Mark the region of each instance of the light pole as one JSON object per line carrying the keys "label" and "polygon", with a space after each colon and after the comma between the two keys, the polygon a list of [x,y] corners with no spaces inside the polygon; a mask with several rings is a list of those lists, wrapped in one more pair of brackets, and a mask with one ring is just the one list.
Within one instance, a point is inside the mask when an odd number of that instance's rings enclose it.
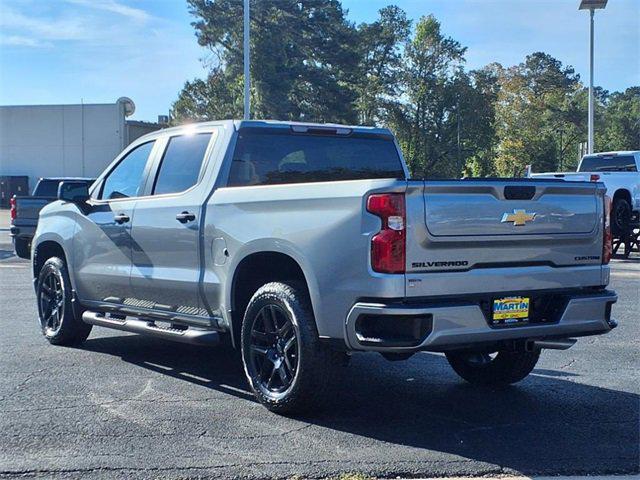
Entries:
{"label": "light pole", "polygon": [[244,85],[244,119],[247,120],[250,118],[250,5],[249,7],[250,0],[244,0],[244,8],[243,15],[244,19],[243,32],[243,38],[244,42],[243,49]]}
{"label": "light pole", "polygon": [[581,0],[579,10],[589,10],[590,14],[590,45],[589,74],[588,121],[588,153],[592,155],[594,148],[594,105],[593,82],[594,54],[594,11],[597,9],[605,9],[608,0]]}

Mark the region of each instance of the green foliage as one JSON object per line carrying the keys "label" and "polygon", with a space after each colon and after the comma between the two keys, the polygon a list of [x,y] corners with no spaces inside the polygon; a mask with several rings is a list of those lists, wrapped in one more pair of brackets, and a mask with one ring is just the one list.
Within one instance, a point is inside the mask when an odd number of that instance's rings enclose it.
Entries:
{"label": "green foliage", "polygon": [[623,92],[617,92],[609,96],[606,109],[603,113],[600,128],[596,130],[597,133],[595,143],[600,151],[608,151],[621,149],[640,150],[640,87],[632,87]]}
{"label": "green foliage", "polygon": [[558,130],[565,129],[568,136],[581,129],[581,118],[571,115],[572,98],[580,92],[581,87],[578,76],[571,67],[563,67],[559,61],[547,54],[537,52],[526,57],[523,63],[507,69],[499,69],[499,90],[496,106],[498,144],[495,167],[498,174],[504,176],[519,175],[524,169],[525,165],[532,165],[534,171],[546,171],[553,170],[560,157],[557,153],[556,138]]}
{"label": "green foliage", "polygon": [[359,47],[358,53],[359,57],[358,73],[353,85],[357,95],[356,108],[359,114],[359,122],[364,125],[373,125],[381,121],[384,117],[384,111],[389,102],[394,102],[400,91],[398,84],[403,74],[403,59],[400,47],[408,40],[410,33],[411,21],[407,19],[405,12],[396,6],[388,6],[379,11],[380,18],[371,24],[363,24],[358,27]]}
{"label": "green foliage", "polygon": [[407,43],[405,50],[405,69],[402,79],[403,93],[408,101],[399,102],[390,109],[389,124],[395,131],[404,152],[410,169],[414,175],[422,176],[434,172],[443,176],[454,174],[457,169],[457,126],[459,99],[457,91],[460,87],[457,83],[465,83],[461,78],[465,49],[456,41],[443,35],[440,30],[440,23],[432,16],[422,17],[416,26],[415,36]]}
{"label": "green foliage", "polygon": [[[520,175],[528,164],[535,172],[574,168],[578,160],[578,145],[586,141],[588,92],[574,70],[546,53],[536,52],[526,57],[522,63],[508,67],[495,63],[471,72],[464,69],[466,47],[443,33],[441,24],[432,15],[421,18],[413,27],[405,12],[394,5],[381,9],[375,22],[356,25],[349,22],[339,0],[251,0],[251,35],[252,117],[257,118],[384,125],[394,130],[412,174],[417,177],[504,176]],[[173,123],[242,117],[243,99],[242,0],[188,0],[198,43],[210,50],[208,78],[187,81],[172,108]],[[596,87],[596,151],[640,149],[640,86],[611,94]]]}
{"label": "green foliage", "polygon": [[[358,36],[353,26],[347,22],[340,3],[336,0],[253,0],[251,4],[251,43],[252,111],[254,117],[302,120],[356,122],[355,95],[350,87],[356,72],[358,60]],[[173,115],[179,120],[197,118],[200,112],[230,112],[238,116],[238,96],[243,74],[242,27],[242,0],[187,0],[192,13],[198,19],[193,23],[199,43],[211,50],[216,61],[213,76],[209,76],[206,87],[193,81],[187,83],[173,109]],[[193,103],[204,107],[194,112],[190,109]],[[220,104],[212,107],[203,106],[208,102]],[[208,99],[209,92],[217,96]],[[230,90],[223,93],[225,84]]]}

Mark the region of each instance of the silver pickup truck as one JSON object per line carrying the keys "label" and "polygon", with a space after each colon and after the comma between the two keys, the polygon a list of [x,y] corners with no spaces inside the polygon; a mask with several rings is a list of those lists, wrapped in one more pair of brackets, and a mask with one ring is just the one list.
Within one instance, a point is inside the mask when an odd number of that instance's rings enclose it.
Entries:
{"label": "silver pickup truck", "polygon": [[264,121],[220,121],[167,129],[136,139],[106,170],[89,189],[82,183],[63,182],[58,200],[42,209],[32,249],[33,274],[42,331],[51,344],[74,345],[84,341],[94,325],[200,345],[228,342],[240,350],[247,379],[258,400],[273,412],[302,411],[317,401],[335,372],[352,352],[375,351],[392,360],[403,360],[420,351],[444,352],[456,373],[474,384],[511,384],[523,379],[533,370],[542,348],[566,349],[579,337],[607,333],[616,325],[610,314],[617,295],[605,288],[609,281],[610,235],[607,200],[602,183],[523,179],[411,180],[394,137],[387,129]]}

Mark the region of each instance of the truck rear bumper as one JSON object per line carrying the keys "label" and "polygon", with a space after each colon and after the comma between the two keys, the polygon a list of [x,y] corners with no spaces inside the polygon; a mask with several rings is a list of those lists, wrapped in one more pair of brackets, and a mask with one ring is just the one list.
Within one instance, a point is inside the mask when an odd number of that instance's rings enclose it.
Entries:
{"label": "truck rear bumper", "polygon": [[440,351],[472,347],[476,345],[515,340],[538,340],[542,339],[583,336],[607,333],[617,325],[611,318],[611,305],[617,301],[617,294],[607,290],[586,294],[574,294],[565,299],[566,305],[563,310],[558,312],[558,319],[554,321],[509,327],[494,327],[489,325],[486,314],[478,302],[461,300],[455,303],[413,304],[356,303],[349,312],[345,326],[347,347],[354,350],[362,350],[388,352],[402,352],[423,350]]}
{"label": "truck rear bumper", "polygon": [[36,225],[26,224],[12,224],[10,227],[10,231],[9,233],[11,237],[20,238],[33,238],[36,229]]}

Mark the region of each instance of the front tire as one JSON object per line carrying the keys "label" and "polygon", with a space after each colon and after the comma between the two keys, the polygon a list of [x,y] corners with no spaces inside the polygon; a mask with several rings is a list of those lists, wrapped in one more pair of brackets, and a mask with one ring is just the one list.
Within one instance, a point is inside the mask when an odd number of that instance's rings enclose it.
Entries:
{"label": "front tire", "polygon": [[305,288],[297,284],[273,282],[261,287],[252,297],[247,307],[242,324],[241,341],[242,357],[245,373],[251,388],[258,401],[271,411],[281,414],[299,413],[316,405],[323,396],[331,375],[339,367],[339,356],[320,343],[311,305]]}
{"label": "front tire", "polygon": [[454,371],[461,377],[470,383],[477,385],[491,385],[496,386],[513,384],[522,380],[532,372],[540,357],[540,350],[513,352],[504,350],[498,351],[495,355],[487,352],[469,351],[447,352],[446,357]]}
{"label": "front tire", "polygon": [[85,341],[91,332],[92,326],[83,322],[76,314],[73,307],[71,282],[65,262],[57,257],[52,257],[45,262],[39,274],[37,283],[36,292],[38,303],[38,311],[42,333],[51,344],[69,346],[78,345]]}

